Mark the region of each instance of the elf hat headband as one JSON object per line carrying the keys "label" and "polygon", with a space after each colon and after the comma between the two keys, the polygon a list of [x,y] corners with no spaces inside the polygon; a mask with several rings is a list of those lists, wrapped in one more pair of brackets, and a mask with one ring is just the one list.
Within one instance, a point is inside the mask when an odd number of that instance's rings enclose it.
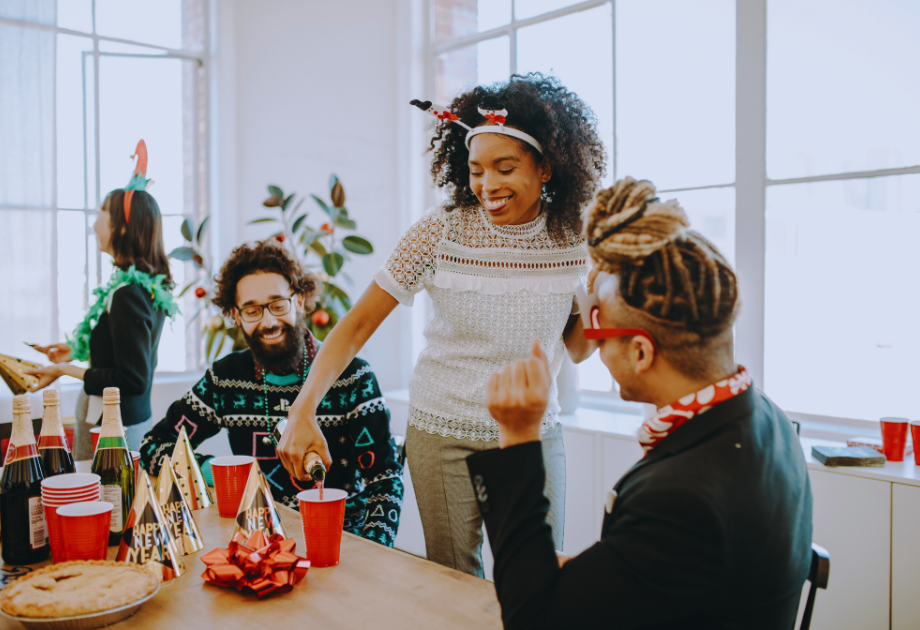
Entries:
{"label": "elf hat headband", "polygon": [[135,154],[131,158],[137,157],[137,163],[132,177],[128,184],[124,189],[124,214],[126,224],[129,223],[132,199],[135,191],[146,191],[148,185],[152,185],[153,181],[146,178],[146,174],[148,158],[145,141],[141,138],[136,147]]}
{"label": "elf hat headband", "polygon": [[518,129],[504,126],[509,112],[505,109],[485,109],[481,107],[477,108],[480,114],[493,124],[472,128],[461,121],[457,115],[449,111],[447,107],[427,101],[420,101],[416,99],[409,103],[440,120],[449,120],[463,127],[468,130],[465,141],[467,149],[469,149],[472,138],[477,135],[484,133],[491,133],[509,136],[523,141],[536,148],[538,152],[543,153],[542,145],[532,136]]}

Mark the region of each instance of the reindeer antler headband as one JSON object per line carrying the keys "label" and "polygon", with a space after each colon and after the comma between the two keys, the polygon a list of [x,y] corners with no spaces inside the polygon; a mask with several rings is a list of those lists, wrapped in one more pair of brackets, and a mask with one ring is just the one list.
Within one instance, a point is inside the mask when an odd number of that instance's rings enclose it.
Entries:
{"label": "reindeer antler headband", "polygon": [[445,106],[434,104],[430,101],[420,101],[416,99],[409,102],[424,112],[441,120],[449,120],[469,130],[464,141],[468,150],[472,137],[484,133],[491,133],[509,136],[523,141],[536,148],[538,152],[543,153],[542,145],[532,136],[518,129],[504,126],[509,112],[505,109],[485,109],[481,107],[477,108],[480,114],[493,124],[480,126],[473,128],[461,121],[457,115],[453,113]]}
{"label": "reindeer antler headband", "polygon": [[152,185],[153,181],[146,178],[146,174],[148,159],[147,150],[145,142],[142,138],[136,146],[135,153],[131,158],[137,157],[137,163],[132,177],[128,184],[124,189],[124,215],[126,224],[129,223],[132,199],[135,191],[146,191],[148,185]]}

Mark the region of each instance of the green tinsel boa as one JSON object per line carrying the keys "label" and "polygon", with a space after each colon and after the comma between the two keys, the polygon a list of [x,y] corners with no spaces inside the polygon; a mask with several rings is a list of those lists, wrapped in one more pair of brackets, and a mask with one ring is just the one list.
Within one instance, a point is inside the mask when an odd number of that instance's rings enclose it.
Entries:
{"label": "green tinsel boa", "polygon": [[75,329],[72,335],[67,341],[71,348],[71,360],[85,361],[89,359],[89,344],[91,335],[101,316],[108,308],[113,293],[124,285],[136,284],[142,287],[150,294],[155,309],[162,310],[172,319],[179,312],[179,308],[169,289],[162,284],[166,276],[162,274],[153,277],[132,265],[127,271],[116,268],[107,284],[96,288],[93,293],[97,298],[96,302],[90,307],[84,319]]}

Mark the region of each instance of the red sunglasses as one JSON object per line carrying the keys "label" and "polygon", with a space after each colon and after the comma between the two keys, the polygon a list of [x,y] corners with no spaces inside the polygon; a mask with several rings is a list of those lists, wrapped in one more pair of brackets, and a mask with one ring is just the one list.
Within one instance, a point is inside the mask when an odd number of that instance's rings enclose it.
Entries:
{"label": "red sunglasses", "polygon": [[[621,337],[642,336],[649,340],[656,352],[657,345],[652,335],[647,330],[636,328],[602,328],[599,323],[599,308],[598,299],[596,293],[586,294],[582,288],[578,287],[575,294],[579,307],[583,325],[583,331],[586,339],[592,340]],[[594,283],[597,284],[597,278]]]}

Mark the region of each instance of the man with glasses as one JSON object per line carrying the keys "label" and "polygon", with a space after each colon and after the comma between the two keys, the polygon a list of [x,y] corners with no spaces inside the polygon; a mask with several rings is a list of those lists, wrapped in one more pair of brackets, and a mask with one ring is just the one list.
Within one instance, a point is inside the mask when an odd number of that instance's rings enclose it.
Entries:
{"label": "man with glasses", "polygon": [[[212,300],[242,333],[248,349],[231,353],[216,361],[197,384],[169,407],[167,414],[145,437],[140,448],[142,465],[148,472],[157,476],[163,455],[171,455],[180,430],[184,426],[194,448],[226,427],[232,453],[255,457],[267,479],[275,499],[297,510],[297,492],[313,487],[313,482],[297,482],[286,471],[278,456],[273,429],[284,418],[306,379],[319,345],[304,322],[314,303],[316,281],[277,241],[268,240],[236,248],[220,270]],[[346,490],[345,530],[392,547],[397,531],[403,493],[402,470],[389,429],[389,412],[370,365],[356,357],[338,379],[317,409],[317,417],[334,460],[325,478],[325,486]],[[206,479],[210,479],[209,455],[197,455]]]}

